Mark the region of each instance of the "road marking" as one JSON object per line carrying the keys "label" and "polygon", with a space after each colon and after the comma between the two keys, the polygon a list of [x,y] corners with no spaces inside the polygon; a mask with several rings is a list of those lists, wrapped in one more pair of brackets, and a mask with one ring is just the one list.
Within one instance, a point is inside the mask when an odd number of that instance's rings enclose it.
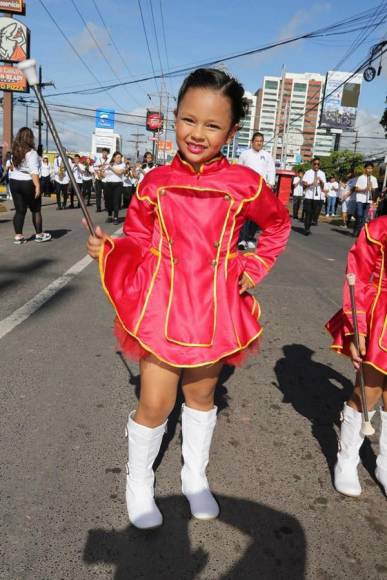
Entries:
{"label": "road marking", "polygon": [[[76,263],[61,276],[51,283],[34,297],[7,317],[0,322],[0,340],[19,325],[26,320],[46,303],[50,299],[70,282],[90,264],[94,261],[91,257],[87,255]],[[111,237],[116,237],[123,231],[120,227]]]}

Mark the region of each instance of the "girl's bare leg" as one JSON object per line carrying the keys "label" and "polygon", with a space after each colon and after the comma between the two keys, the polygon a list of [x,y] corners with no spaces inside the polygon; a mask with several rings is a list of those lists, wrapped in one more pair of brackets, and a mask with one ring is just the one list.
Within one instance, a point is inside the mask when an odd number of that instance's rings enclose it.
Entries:
{"label": "girl's bare leg", "polygon": [[[385,380],[385,375],[369,365],[365,364],[363,367],[364,371],[365,388],[368,410],[372,411],[382,397]],[[356,384],[353,394],[348,404],[349,406],[358,411],[361,412],[362,408],[361,407],[360,390],[359,377],[357,377]],[[387,394],[385,400],[387,402]]]}
{"label": "girl's bare leg", "polygon": [[217,363],[213,365],[184,370],[182,385],[185,402],[188,407],[201,411],[208,411],[214,408],[214,397],[215,389],[223,364],[221,363]]}
{"label": "girl's bare leg", "polygon": [[155,356],[151,355],[140,361],[141,386],[139,404],[136,412],[133,418],[136,422],[147,427],[152,428],[156,427],[165,422],[172,410],[175,404],[178,384],[180,376],[180,369],[168,365],[160,361]]}

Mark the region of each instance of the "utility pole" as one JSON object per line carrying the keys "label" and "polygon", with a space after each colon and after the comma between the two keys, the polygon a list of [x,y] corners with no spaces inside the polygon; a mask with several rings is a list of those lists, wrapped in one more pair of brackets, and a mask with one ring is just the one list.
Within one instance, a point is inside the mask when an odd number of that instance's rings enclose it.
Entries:
{"label": "utility pole", "polygon": [[352,169],[354,169],[355,165],[355,158],[357,150],[357,146],[360,141],[359,142],[358,135],[359,131],[357,129],[355,132],[356,135],[354,143],[353,141],[354,149],[353,156]]}
{"label": "utility pole", "polygon": [[125,140],[130,143],[135,143],[135,147],[136,161],[140,160],[139,159],[139,145],[140,143],[143,144],[147,142],[145,140],[141,140],[140,137],[145,137],[145,134],[144,134],[137,132],[130,135],[135,138],[131,140]]}
{"label": "utility pole", "polygon": [[[159,99],[159,110],[160,118],[164,110],[164,100],[165,102],[165,114],[163,115],[164,123],[164,165],[166,162],[166,144],[168,132],[169,115],[170,109],[169,105],[170,99],[175,99],[175,97],[168,92],[164,83],[159,92],[147,94],[149,98],[156,97]],[[156,164],[157,163],[159,150],[160,128],[157,131],[157,141],[153,143],[153,152]]]}
{"label": "utility pole", "polygon": [[285,169],[286,167],[287,158],[288,140],[289,123],[290,109],[290,100],[285,104],[284,119],[284,124],[282,134],[282,138],[281,161],[281,168]]}
{"label": "utility pole", "polygon": [[[38,128],[38,147],[37,149],[40,156],[43,151],[42,136],[42,128],[43,124],[42,119],[42,111],[39,103],[38,110],[38,119],[35,124]],[[39,66],[39,85],[40,90],[46,87],[50,86],[55,87],[54,81],[50,81],[45,83],[42,82],[42,68],[43,67]],[[46,149],[48,152],[48,128],[46,125]]]}

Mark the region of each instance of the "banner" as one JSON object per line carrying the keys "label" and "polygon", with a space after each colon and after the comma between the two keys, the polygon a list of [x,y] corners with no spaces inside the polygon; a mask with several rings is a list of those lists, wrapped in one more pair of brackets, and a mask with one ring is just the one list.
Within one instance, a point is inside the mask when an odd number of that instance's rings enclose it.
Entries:
{"label": "banner", "polygon": [[29,58],[29,31],[23,23],[15,19],[8,17],[0,17],[0,60],[7,62],[19,62]]}
{"label": "banner", "polygon": [[164,151],[164,150],[168,152],[173,150],[173,142],[172,140],[168,140],[164,141],[165,140],[160,140],[157,142],[158,146],[158,150],[160,151]]}
{"label": "banner", "polygon": [[21,14],[21,15],[25,14],[25,5],[23,0],[0,0],[0,12],[14,13]]}
{"label": "banner", "polygon": [[324,97],[321,115],[320,126],[324,127],[351,131],[355,131],[355,123],[362,79],[362,75],[358,74],[353,76],[349,73],[334,71],[329,71],[326,76],[326,80]]}
{"label": "banner", "polygon": [[161,130],[163,126],[163,116],[164,115],[159,112],[158,112],[147,110],[146,123],[146,129],[149,131],[156,132]]}
{"label": "banner", "polygon": [[15,67],[9,65],[0,66],[0,90],[5,91],[9,91],[20,92],[24,93],[29,92],[29,88],[26,79],[24,75],[20,70]]}
{"label": "banner", "polygon": [[96,128],[114,129],[115,121],[115,111],[111,109],[96,109]]}

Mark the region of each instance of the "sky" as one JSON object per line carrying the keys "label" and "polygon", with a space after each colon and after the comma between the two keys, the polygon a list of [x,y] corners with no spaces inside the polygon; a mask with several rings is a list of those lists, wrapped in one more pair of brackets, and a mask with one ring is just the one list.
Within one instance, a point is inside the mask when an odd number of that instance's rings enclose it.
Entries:
{"label": "sky", "polygon": [[[54,81],[55,87],[46,87],[45,92],[49,104],[66,105],[89,108],[108,107],[120,112],[144,115],[146,108],[158,109],[158,98],[154,95],[160,90],[160,83],[153,80],[95,94],[52,96],[56,93],[96,87],[102,84],[131,80],[176,68],[196,65],[326,26],[363,11],[367,7],[380,6],[380,0],[372,0],[369,5],[362,0],[284,2],[280,0],[264,3],[258,0],[194,0],[190,2],[180,0],[26,0],[26,16],[18,17],[26,23],[31,32],[31,55],[43,68],[43,81]],[[316,72],[323,74],[335,68],[359,36],[359,31],[347,35],[299,41],[281,48],[227,62],[227,68],[253,93],[261,86],[264,75],[280,75],[283,65],[288,72]],[[363,137],[385,137],[379,121],[385,106],[387,83],[387,57],[381,75],[371,82],[362,84],[358,114],[359,150],[377,152],[387,148],[384,140]],[[92,134],[95,124],[92,111],[81,111],[89,117],[58,113],[53,115],[66,147],[83,151],[90,151]],[[376,15],[370,33],[356,50],[352,50],[340,69],[351,72],[367,57],[370,47],[386,37],[387,22],[380,26]],[[139,145],[142,151],[151,147],[150,134],[145,130],[144,119],[140,117],[125,118],[126,124],[117,123],[116,128],[123,138],[123,152],[132,153],[134,135],[137,131],[145,142]],[[15,130],[26,121],[26,107],[17,101],[15,108]],[[166,80],[166,89],[175,97],[184,76]],[[47,11],[51,14],[84,61],[76,55],[51,19]],[[34,106],[29,108],[29,122],[37,117]],[[152,61],[149,55],[141,15],[141,8]],[[346,141],[351,149],[353,140],[351,135]]]}

